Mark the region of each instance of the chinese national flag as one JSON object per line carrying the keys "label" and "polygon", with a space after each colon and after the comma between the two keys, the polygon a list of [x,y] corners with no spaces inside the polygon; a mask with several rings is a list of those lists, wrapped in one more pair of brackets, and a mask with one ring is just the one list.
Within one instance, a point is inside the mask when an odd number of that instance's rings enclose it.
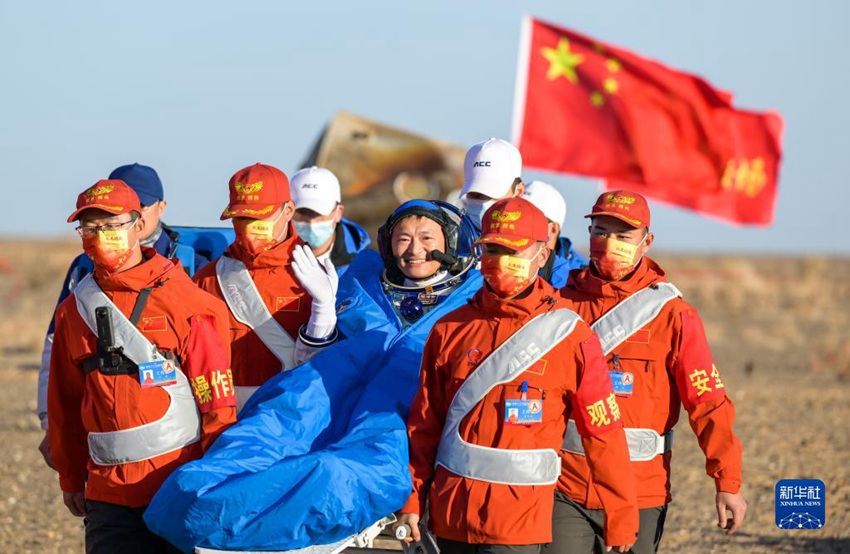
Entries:
{"label": "chinese national flag", "polygon": [[772,222],[781,150],[782,120],[778,114],[750,112],[733,108],[731,94],[713,87],[699,77],[668,68],[659,63],[554,25],[529,18],[525,19],[519,62],[514,119],[514,140],[522,154],[525,167],[605,178],[606,189],[624,188],[710,216],[735,223],[764,225]]}

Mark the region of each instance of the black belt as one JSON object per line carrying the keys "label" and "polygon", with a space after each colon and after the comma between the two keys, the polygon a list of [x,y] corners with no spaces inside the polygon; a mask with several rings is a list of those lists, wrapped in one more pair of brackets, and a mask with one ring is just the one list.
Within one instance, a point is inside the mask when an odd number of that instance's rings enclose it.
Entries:
{"label": "black belt", "polygon": [[[84,376],[95,370],[99,370],[105,375],[126,375],[138,373],[138,365],[128,358],[121,352],[114,352],[109,354],[117,358],[113,360],[105,360],[103,364],[99,355],[94,355],[84,359],[81,365]],[[174,361],[179,366],[179,358],[171,352],[164,352],[158,351],[164,358]]]}
{"label": "black belt", "polygon": [[81,365],[83,373],[85,376],[95,370],[99,370],[105,375],[126,375],[138,373],[138,366],[128,358],[121,352],[113,352],[106,355],[109,357],[103,359],[98,355],[94,355],[84,359]]}

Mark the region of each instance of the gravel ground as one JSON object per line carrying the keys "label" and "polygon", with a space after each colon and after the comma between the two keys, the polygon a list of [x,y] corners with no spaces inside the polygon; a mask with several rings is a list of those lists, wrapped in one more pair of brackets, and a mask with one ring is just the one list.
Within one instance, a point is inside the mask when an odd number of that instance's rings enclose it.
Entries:
{"label": "gravel ground", "polygon": [[[685,553],[850,552],[850,429],[850,381],[846,324],[850,314],[849,279],[836,279],[818,288],[816,297],[808,296],[791,284],[821,284],[824,268],[850,278],[850,260],[763,260],[756,263],[738,260],[727,267],[709,259],[667,257],[663,261],[674,281],[701,310],[717,361],[739,413],[736,428],[744,444],[744,493],[750,508],[742,531],[727,538],[716,526],[713,483],[704,475],[704,460],[683,414],[678,430],[673,462],[673,498],[660,550]],[[9,275],[0,274],[0,462],[0,553],[53,552],[83,552],[82,521],[70,515],[62,504],[56,475],[44,465],[36,447],[43,436],[34,413],[37,369],[43,330],[74,245],[66,243],[38,243],[38,261],[17,243],[0,242],[0,254],[27,278],[22,291],[15,290],[14,298],[1,298],[11,288]],[[819,531],[783,531],[774,526],[774,484],[781,478],[820,478],[827,485],[827,524]],[[721,284],[730,279],[740,286],[731,289]]]}

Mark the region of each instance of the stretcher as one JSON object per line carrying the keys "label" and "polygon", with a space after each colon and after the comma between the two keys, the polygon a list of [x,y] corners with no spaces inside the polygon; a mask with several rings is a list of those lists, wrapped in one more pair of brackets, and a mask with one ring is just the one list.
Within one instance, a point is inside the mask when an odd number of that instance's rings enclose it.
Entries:
{"label": "stretcher", "polygon": [[[402,552],[414,554],[415,548],[406,547],[406,543],[398,541],[389,534],[385,534],[396,520],[395,515],[391,514],[354,535],[334,543],[309,546],[292,550],[264,552],[264,554],[337,554],[347,549],[354,549],[351,554],[361,554]],[[211,548],[196,547],[195,554],[253,554],[254,551],[218,550]],[[376,540],[381,534],[385,535],[377,545]],[[438,554],[433,552],[422,552],[422,554]]]}
{"label": "stretcher", "polygon": [[[263,551],[264,554],[338,554],[349,549],[350,554],[390,554],[394,553],[413,554],[439,554],[435,539],[423,526],[421,530],[423,538],[420,542],[406,543],[398,540],[389,533],[391,527],[398,519],[392,514],[374,523],[360,532],[345,539],[326,545],[314,545],[298,549],[283,551]],[[252,554],[257,551],[242,551],[224,550],[199,547],[195,548],[195,554]]]}

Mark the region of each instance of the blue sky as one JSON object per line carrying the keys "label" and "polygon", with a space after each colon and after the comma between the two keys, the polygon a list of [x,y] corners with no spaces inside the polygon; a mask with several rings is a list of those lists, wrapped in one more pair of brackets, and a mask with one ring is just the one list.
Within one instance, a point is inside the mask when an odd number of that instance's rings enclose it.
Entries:
{"label": "blue sky", "polygon": [[[346,110],[402,128],[467,146],[491,136],[509,138],[521,16],[528,13],[702,76],[714,85],[734,92],[738,107],[778,110],[785,120],[784,152],[775,222],[770,228],[736,228],[671,207],[652,205],[657,249],[770,253],[850,253],[839,230],[850,206],[845,164],[850,157],[850,109],[847,104],[850,4],[834,1],[590,2],[317,2],[259,2],[3,2],[0,6],[0,161],[4,170],[3,191],[11,208],[0,222],[0,236],[72,236],[71,225],[64,222],[79,192],[118,165],[135,161],[156,167],[165,183],[170,223],[214,226],[227,199],[227,180],[235,170],[260,160],[293,173],[320,131],[337,110]],[[596,181],[528,172],[525,179],[544,178],[564,192],[569,208],[567,232],[581,246],[586,240],[584,215],[598,193]]]}

